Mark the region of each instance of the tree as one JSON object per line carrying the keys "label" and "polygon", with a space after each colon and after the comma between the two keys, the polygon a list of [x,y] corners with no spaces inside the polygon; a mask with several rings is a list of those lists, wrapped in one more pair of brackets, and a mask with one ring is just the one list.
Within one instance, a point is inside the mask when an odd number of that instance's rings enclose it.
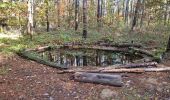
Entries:
{"label": "tree", "polygon": [[86,39],[87,37],[87,0],[83,0],[83,38]]}
{"label": "tree", "polygon": [[131,30],[133,31],[133,30],[136,25],[137,24],[138,12],[140,6],[139,3],[140,5],[140,0],[137,0],[137,1],[134,14],[132,24]]}
{"label": "tree", "polygon": [[125,23],[129,24],[128,23],[128,19],[129,11],[129,0],[126,0],[126,4],[125,13],[125,17],[124,15],[125,19]]}
{"label": "tree", "polygon": [[101,0],[98,0],[97,9],[97,18],[98,28],[100,28],[101,24],[102,12],[102,4]]}
{"label": "tree", "polygon": [[79,10],[79,0],[75,0],[75,31],[77,31],[78,27],[78,22]]}
{"label": "tree", "polygon": [[49,24],[50,26],[49,19],[49,1],[47,0],[45,0],[46,8],[45,13],[46,17],[46,21],[47,31],[48,33],[50,31],[50,27]]}
{"label": "tree", "polygon": [[33,10],[34,0],[28,0],[28,23],[27,27],[28,33],[32,39],[33,31],[33,25],[34,27],[33,20],[33,15],[34,11]]}
{"label": "tree", "polygon": [[143,24],[143,20],[145,8],[145,0],[142,0],[142,12],[140,22],[140,28],[141,28]]}
{"label": "tree", "polygon": [[60,0],[57,0],[57,9],[58,9],[57,14],[58,16],[57,15],[58,23],[58,27],[60,27]]}

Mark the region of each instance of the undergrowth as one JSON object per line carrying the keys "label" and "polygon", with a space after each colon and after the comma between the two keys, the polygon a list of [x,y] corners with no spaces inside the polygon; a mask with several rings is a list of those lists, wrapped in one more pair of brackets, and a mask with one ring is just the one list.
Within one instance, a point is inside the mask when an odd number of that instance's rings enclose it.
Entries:
{"label": "undergrowth", "polygon": [[150,47],[156,46],[158,48],[153,52],[156,53],[154,54],[159,56],[161,53],[165,51],[169,35],[168,33],[169,31],[167,27],[159,29],[158,27],[154,27],[146,30],[138,30],[131,32],[126,28],[118,29],[121,31],[116,31],[112,33],[109,29],[108,32],[106,29],[102,30],[100,30],[101,32],[96,31],[98,30],[88,30],[88,38],[85,40],[82,39],[82,34],[81,30],[78,30],[76,33],[74,30],[70,30],[62,29],[57,31],[49,32],[38,33],[33,36],[32,41],[28,36],[24,36],[14,40],[15,39],[5,38],[0,38],[0,52],[7,54],[13,54],[13,52],[16,52],[21,49],[26,48],[34,48],[38,46],[50,45],[54,45],[61,44],[68,42],[82,42],[93,43],[100,40],[106,40],[110,41],[114,43],[120,43],[124,42],[129,43],[133,42],[134,43],[139,43],[145,46]]}

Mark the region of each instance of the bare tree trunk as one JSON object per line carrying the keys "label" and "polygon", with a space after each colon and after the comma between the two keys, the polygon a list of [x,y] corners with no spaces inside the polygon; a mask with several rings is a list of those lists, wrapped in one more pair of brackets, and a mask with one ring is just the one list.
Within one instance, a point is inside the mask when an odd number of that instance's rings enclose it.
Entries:
{"label": "bare tree trunk", "polygon": [[170,10],[168,13],[168,25],[170,22]]}
{"label": "bare tree trunk", "polygon": [[145,0],[142,0],[142,11],[140,23],[140,28],[141,28],[143,24],[143,20],[145,8]]}
{"label": "bare tree trunk", "polygon": [[98,0],[97,9],[97,17],[98,29],[99,30],[101,26],[101,21],[102,13],[102,9],[101,8],[102,4],[101,0]]}
{"label": "bare tree trunk", "polygon": [[60,0],[57,0],[57,9],[58,9],[57,13],[58,17],[57,15],[58,19],[57,17],[58,21],[58,27],[60,27]]}
{"label": "bare tree trunk", "polygon": [[77,31],[78,27],[78,23],[79,11],[79,0],[75,0],[75,31]]}
{"label": "bare tree trunk", "polygon": [[50,25],[49,20],[49,4],[48,0],[45,1],[46,5],[46,12],[45,10],[46,16],[46,20],[47,32],[51,31],[50,30],[50,28],[49,23]]}
{"label": "bare tree trunk", "polygon": [[168,13],[167,15],[168,5],[168,1],[166,0],[165,8],[164,17],[164,25],[168,24],[167,23],[167,17]]}
{"label": "bare tree trunk", "polygon": [[129,9],[129,0],[126,1],[126,5],[125,16],[125,23],[129,24],[128,23],[128,19]]}
{"label": "bare tree trunk", "polygon": [[87,37],[87,0],[83,0],[83,38],[86,39]]}
{"label": "bare tree trunk", "polygon": [[166,51],[169,52],[170,50],[170,35],[169,38]]}
{"label": "bare tree trunk", "polygon": [[138,15],[139,5],[140,7],[139,3],[140,5],[140,0],[137,0],[136,6],[133,19],[132,24],[131,30],[133,31],[133,30],[137,23]]}
{"label": "bare tree trunk", "polygon": [[33,30],[33,25],[34,27],[33,20],[33,15],[34,11],[33,10],[34,0],[29,0],[28,3],[28,21],[27,28],[28,36],[29,34],[32,40]]}

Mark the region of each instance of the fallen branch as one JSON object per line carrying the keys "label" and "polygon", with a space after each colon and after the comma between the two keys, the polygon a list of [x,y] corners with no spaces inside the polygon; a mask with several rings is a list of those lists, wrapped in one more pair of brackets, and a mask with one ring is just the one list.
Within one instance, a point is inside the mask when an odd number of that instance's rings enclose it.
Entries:
{"label": "fallen branch", "polygon": [[120,44],[111,44],[111,46],[116,47],[134,47],[139,48],[144,47],[140,44],[136,44],[130,43],[124,43]]}
{"label": "fallen branch", "polygon": [[61,74],[64,73],[68,73],[83,72],[98,73],[136,73],[151,72],[163,72],[170,71],[170,67],[166,67],[162,68],[134,68],[128,69],[124,68],[118,69],[112,68],[114,69],[108,68],[110,69],[103,69],[89,70],[64,70],[59,72],[57,72]]}
{"label": "fallen branch", "polygon": [[119,86],[119,87],[123,85],[123,84],[122,80],[121,75],[114,75],[108,74],[94,73],[90,73],[80,72],[76,72],[74,75],[74,80],[81,82],[93,83],[102,84],[106,85]]}
{"label": "fallen branch", "polygon": [[[159,63],[156,62],[149,62],[145,63],[142,63],[130,64],[118,66],[117,65],[116,69],[125,68],[138,68],[142,67],[155,66]],[[110,67],[111,67],[111,66],[110,65]]]}

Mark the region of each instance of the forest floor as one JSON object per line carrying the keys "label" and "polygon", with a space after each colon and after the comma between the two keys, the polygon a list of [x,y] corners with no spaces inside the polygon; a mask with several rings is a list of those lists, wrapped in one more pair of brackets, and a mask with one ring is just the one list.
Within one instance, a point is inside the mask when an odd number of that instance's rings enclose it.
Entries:
{"label": "forest floor", "polygon": [[[128,77],[123,77],[124,87],[118,87],[88,83],[84,83],[76,82],[70,78],[73,74],[56,74],[60,70],[53,68],[37,63],[36,62],[24,59],[16,55],[15,52],[23,48],[32,48],[40,46],[49,45],[61,44],[67,42],[81,42],[81,34],[75,34],[72,32],[64,32],[60,31],[61,34],[52,33],[40,34],[34,37],[31,42],[30,39],[24,38],[16,39],[14,40],[7,38],[0,39],[0,100],[148,100],[152,99],[157,100],[170,100],[170,72],[165,72],[159,73],[159,72],[136,74],[132,74],[124,73],[124,75]],[[109,35],[104,39],[110,40],[117,43],[126,42],[132,42],[132,38],[134,43],[142,43],[142,45],[149,47],[157,47],[153,51],[156,49],[155,55],[162,53],[165,49],[167,42],[168,38],[168,34],[162,34],[153,32],[153,34],[149,33],[142,34],[144,33],[125,34],[119,37],[115,37],[115,35]],[[98,40],[101,40],[101,35],[94,32],[91,32],[86,42],[90,42],[91,43]],[[170,66],[170,60],[168,60],[163,62],[166,66]]]}
{"label": "forest floor", "polygon": [[[122,87],[117,87],[97,84],[85,83],[76,82],[70,79],[71,74],[57,74],[58,69],[53,68],[37,63],[33,61],[27,60],[15,55],[9,58],[2,55],[0,57],[0,100],[148,100],[152,99],[157,100],[170,100],[170,72],[165,72],[157,73],[159,72],[136,74],[131,74],[125,73],[126,77],[123,78],[124,86]],[[165,61],[164,64],[170,67],[170,61]]]}

